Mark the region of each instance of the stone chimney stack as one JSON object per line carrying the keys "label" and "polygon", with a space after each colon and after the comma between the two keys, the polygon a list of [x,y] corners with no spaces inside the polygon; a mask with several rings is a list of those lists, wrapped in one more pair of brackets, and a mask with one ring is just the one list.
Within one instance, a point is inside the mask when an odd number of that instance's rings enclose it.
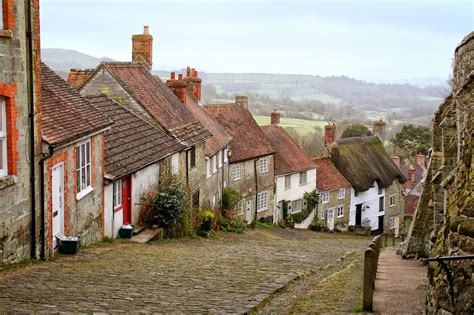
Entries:
{"label": "stone chimney stack", "polygon": [[79,69],[70,69],[68,76],[67,83],[68,81],[69,85],[76,89],[80,87],[90,76],[93,73],[94,69],[83,69],[85,70]]}
{"label": "stone chimney stack", "polygon": [[400,157],[398,156],[392,156],[391,158],[395,165],[399,168],[400,168]]}
{"label": "stone chimney stack", "polygon": [[378,137],[383,143],[385,140],[385,127],[386,123],[381,119],[379,121],[375,121],[373,124],[373,134]]}
{"label": "stone chimney stack", "polygon": [[427,168],[425,166],[425,155],[421,154],[417,154],[416,157],[416,164],[417,164],[423,167],[423,168]]}
{"label": "stone chimney stack", "polygon": [[198,77],[198,70],[197,72],[195,68],[190,68],[188,65],[186,72],[186,76],[184,79],[186,82],[188,86],[188,90],[193,94],[195,98],[199,101],[201,100],[201,86],[202,82],[201,78]]}
{"label": "stone chimney stack", "polygon": [[182,74],[178,74],[178,78],[176,81],[176,76],[175,72],[171,72],[170,77],[170,78],[166,83],[168,87],[178,98],[183,104],[186,102],[186,94],[187,86],[188,86],[187,82],[183,80],[183,76]]}
{"label": "stone chimney stack", "polygon": [[279,125],[280,123],[280,113],[275,110],[271,113],[271,124],[274,125],[274,124]]}
{"label": "stone chimney stack", "polygon": [[235,98],[235,102],[237,105],[241,105],[246,109],[248,109],[248,97],[246,96],[236,96]]}
{"label": "stone chimney stack", "polygon": [[336,125],[330,123],[325,126],[324,140],[326,145],[330,145],[334,142],[336,141]]}
{"label": "stone chimney stack", "polygon": [[132,35],[132,61],[142,63],[151,71],[153,62],[153,57],[152,53],[153,47],[153,36],[149,32],[149,26],[144,26],[143,34]]}

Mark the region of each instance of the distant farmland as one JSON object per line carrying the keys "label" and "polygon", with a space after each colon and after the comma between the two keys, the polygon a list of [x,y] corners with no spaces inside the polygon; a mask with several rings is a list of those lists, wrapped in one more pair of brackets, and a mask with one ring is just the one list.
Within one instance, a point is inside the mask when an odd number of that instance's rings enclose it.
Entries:
{"label": "distant farmland", "polygon": [[[324,129],[324,125],[328,122],[319,120],[311,120],[291,118],[282,117],[280,121],[282,127],[291,127],[296,129],[299,133],[303,135],[310,132],[313,132],[315,127],[320,127],[318,128]],[[259,125],[267,125],[271,123],[271,120],[269,116],[264,116],[254,115],[253,117]]]}

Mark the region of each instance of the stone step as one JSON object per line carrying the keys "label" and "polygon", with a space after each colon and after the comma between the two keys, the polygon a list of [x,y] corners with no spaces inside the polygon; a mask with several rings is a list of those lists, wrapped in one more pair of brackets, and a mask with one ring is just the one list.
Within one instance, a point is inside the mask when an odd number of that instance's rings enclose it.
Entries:
{"label": "stone step", "polygon": [[143,244],[147,243],[157,238],[161,240],[163,237],[163,231],[162,227],[157,229],[146,229],[141,232],[138,234],[133,236],[130,241],[133,242]]}
{"label": "stone step", "polygon": [[145,227],[143,226],[138,225],[134,225],[133,234],[134,235],[136,235],[140,233],[144,230],[145,230]]}

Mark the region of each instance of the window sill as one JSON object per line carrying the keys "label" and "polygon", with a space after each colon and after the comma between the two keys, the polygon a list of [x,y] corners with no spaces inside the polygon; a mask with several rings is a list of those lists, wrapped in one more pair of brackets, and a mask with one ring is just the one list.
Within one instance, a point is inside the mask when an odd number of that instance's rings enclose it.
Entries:
{"label": "window sill", "polygon": [[6,188],[15,184],[16,184],[17,181],[16,176],[8,175],[4,177],[1,177],[0,180],[0,190]]}
{"label": "window sill", "polygon": [[257,213],[260,213],[265,211],[268,210],[268,207],[266,208],[258,210],[257,208]]}
{"label": "window sill", "polygon": [[337,218],[343,218],[345,216],[343,215],[339,215],[341,216],[337,216]]}
{"label": "window sill", "polygon": [[13,36],[13,32],[10,30],[0,30],[0,37],[8,38],[12,38]]}
{"label": "window sill", "polygon": [[94,190],[93,187],[89,187],[84,190],[80,192],[76,195],[76,201],[78,201],[85,197],[86,196]]}
{"label": "window sill", "polygon": [[234,182],[237,181],[241,180],[241,178],[237,178],[239,179],[233,179]]}

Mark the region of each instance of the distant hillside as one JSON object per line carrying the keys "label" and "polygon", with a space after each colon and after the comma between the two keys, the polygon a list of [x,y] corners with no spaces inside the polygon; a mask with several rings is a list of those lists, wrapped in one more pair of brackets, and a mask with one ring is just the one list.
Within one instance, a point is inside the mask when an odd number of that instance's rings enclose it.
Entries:
{"label": "distant hillside", "polygon": [[59,73],[68,73],[70,69],[75,68],[85,69],[94,68],[103,61],[113,61],[112,59],[104,57],[98,58],[82,53],[73,50],[69,50],[56,48],[47,48],[41,50],[41,55],[42,61]]}

